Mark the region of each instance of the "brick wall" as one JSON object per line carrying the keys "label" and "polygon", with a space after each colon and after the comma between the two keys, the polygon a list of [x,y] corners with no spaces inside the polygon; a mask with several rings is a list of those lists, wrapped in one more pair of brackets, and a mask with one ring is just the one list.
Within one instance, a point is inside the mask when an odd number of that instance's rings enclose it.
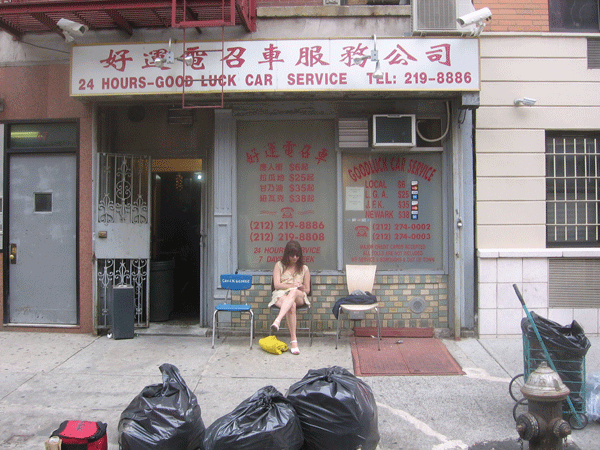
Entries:
{"label": "brick wall", "polygon": [[[485,32],[549,32],[549,24],[548,0],[472,0],[476,9],[487,7],[491,9],[493,14],[492,20],[488,22],[485,28]],[[323,0],[257,0],[257,7],[270,7],[285,6],[289,7],[298,6],[323,6]],[[347,5],[362,5],[366,4],[366,0],[348,0]]]}
{"label": "brick wall", "polygon": [[[447,275],[377,275],[374,290],[380,303],[381,327],[442,328],[449,328]],[[335,330],[337,326],[332,310],[336,301],[347,294],[344,275],[312,275],[313,294],[311,300],[313,308],[313,328],[317,333]],[[271,297],[271,275],[259,275],[253,277],[253,286],[251,290],[244,293],[244,301],[251,303],[254,313],[256,335],[267,333],[274,317],[267,307]],[[428,305],[424,313],[416,314],[410,311],[409,302],[414,297],[422,297]],[[247,315],[234,315],[232,319],[233,326],[247,327]],[[358,322],[360,326],[376,326],[374,313],[368,313],[365,321]],[[240,298],[233,295],[233,302],[239,302]],[[346,320],[345,327],[349,326]]]}
{"label": "brick wall", "polygon": [[491,20],[486,26],[484,32],[549,32],[549,24],[548,0],[474,0],[473,3],[476,9],[487,7],[491,9],[493,15]]}

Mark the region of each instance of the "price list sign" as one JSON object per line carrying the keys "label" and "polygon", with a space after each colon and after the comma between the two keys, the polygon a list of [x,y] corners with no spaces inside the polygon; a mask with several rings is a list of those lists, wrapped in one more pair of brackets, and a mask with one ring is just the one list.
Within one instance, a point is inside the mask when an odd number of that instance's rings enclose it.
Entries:
{"label": "price list sign", "polygon": [[348,264],[376,264],[379,270],[442,270],[443,241],[441,153],[374,153],[370,154],[344,154],[343,160],[344,210],[344,262]]}
{"label": "price list sign", "polygon": [[336,158],[334,143],[335,129],[333,121],[320,121],[298,120],[294,121],[255,121],[241,122],[238,128],[238,232],[239,264],[241,269],[272,269],[277,261],[281,259],[286,243],[291,240],[299,241],[303,249],[304,262],[314,271],[336,266]]}

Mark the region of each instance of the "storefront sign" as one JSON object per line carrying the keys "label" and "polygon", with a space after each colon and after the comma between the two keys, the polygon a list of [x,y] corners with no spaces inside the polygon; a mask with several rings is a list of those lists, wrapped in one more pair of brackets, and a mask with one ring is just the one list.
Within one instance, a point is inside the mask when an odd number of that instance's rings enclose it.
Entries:
{"label": "storefront sign", "polygon": [[[479,70],[479,40],[469,38],[377,38],[378,58],[383,77],[375,79],[376,62],[370,58],[374,45],[373,38],[349,39],[278,40],[187,42],[184,50],[183,43],[152,43],[73,46],[71,58],[71,96],[84,96],[153,94],[198,93],[302,91],[475,91],[480,89]],[[166,62],[161,68],[154,62],[158,58],[164,58]],[[188,66],[182,61],[186,57],[192,63]],[[361,57],[365,57],[356,64],[355,59]],[[173,52],[170,59],[169,50]]]}
{"label": "storefront sign", "polygon": [[303,249],[305,263],[313,270],[323,270],[336,264],[336,227],[336,155],[334,149],[334,121],[297,120],[293,121],[243,121],[238,124],[238,190],[237,194],[239,267],[243,269],[263,269],[272,270],[276,262],[281,259],[286,243],[291,240],[299,241]]}
{"label": "storefront sign", "polygon": [[441,167],[442,153],[374,153],[361,155],[343,154],[343,183],[345,200],[343,233],[344,237],[344,261],[348,264],[376,264],[379,270],[443,270],[442,172]]}

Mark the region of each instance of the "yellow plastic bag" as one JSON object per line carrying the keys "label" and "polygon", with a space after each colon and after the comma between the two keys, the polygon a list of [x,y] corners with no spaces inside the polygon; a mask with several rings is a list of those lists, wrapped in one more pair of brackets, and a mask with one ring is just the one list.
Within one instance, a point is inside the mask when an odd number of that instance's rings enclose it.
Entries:
{"label": "yellow plastic bag", "polygon": [[273,354],[279,355],[288,350],[288,345],[285,343],[277,339],[276,336],[271,335],[266,337],[259,340],[259,345],[266,351]]}

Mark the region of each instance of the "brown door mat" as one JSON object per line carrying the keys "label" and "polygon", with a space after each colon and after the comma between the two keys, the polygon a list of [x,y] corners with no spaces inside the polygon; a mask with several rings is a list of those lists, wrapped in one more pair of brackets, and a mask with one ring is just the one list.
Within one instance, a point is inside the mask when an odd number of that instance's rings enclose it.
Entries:
{"label": "brown door mat", "polygon": [[[408,337],[406,338],[414,337],[429,338],[434,336],[434,328],[401,328],[383,327],[380,329],[381,337]],[[357,337],[366,337],[377,336],[377,327],[356,327],[353,334]]]}
{"label": "brown door mat", "polygon": [[405,338],[401,339],[385,337],[381,339],[381,350],[378,351],[377,338],[367,337],[356,337],[351,340],[351,346],[355,376],[395,376],[408,375],[412,376],[423,375],[463,375],[464,373],[459,365],[450,354],[443,342],[435,338]]}

